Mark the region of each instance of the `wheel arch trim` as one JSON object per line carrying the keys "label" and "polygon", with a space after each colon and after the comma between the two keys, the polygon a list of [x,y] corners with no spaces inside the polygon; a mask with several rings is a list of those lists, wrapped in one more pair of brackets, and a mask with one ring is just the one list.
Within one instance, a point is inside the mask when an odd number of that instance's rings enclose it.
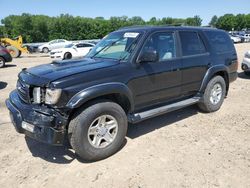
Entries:
{"label": "wheel arch trim", "polygon": [[73,96],[66,105],[68,108],[73,109],[80,107],[80,106],[89,101],[96,98],[107,95],[114,94],[120,94],[124,96],[128,99],[130,107],[130,110],[133,110],[134,106],[134,104],[133,95],[131,91],[125,84],[117,82],[109,82],[111,83],[106,83],[100,84],[86,88],[87,89],[82,90]]}
{"label": "wheel arch trim", "polygon": [[[202,83],[200,87],[199,92],[204,92],[208,83],[214,75],[215,75],[220,72],[226,73],[228,79],[229,75],[229,68],[224,65],[215,65],[217,66],[210,67],[207,71],[202,81]],[[227,84],[228,80],[225,80],[227,86],[227,88],[229,83],[228,82]]]}

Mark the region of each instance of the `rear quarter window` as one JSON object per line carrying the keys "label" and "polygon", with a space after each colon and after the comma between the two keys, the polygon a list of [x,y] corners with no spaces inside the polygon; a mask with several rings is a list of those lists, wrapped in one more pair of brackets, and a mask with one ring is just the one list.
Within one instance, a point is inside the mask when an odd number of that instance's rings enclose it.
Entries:
{"label": "rear quarter window", "polygon": [[234,45],[233,44],[228,34],[224,32],[220,31],[204,31],[205,34],[210,42],[210,43],[212,47],[215,51],[217,53],[225,53],[235,51]]}
{"label": "rear quarter window", "polygon": [[197,32],[189,31],[180,31],[179,34],[181,42],[182,50],[183,57],[184,56],[197,55],[206,53],[206,49],[204,45],[202,40],[200,38],[198,33]]}

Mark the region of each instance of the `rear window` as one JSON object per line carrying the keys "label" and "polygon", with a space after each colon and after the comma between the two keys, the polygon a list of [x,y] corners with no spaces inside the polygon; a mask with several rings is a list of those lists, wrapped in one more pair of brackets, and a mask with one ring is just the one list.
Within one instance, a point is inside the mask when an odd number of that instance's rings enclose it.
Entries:
{"label": "rear window", "polygon": [[205,33],[209,40],[212,47],[215,49],[216,53],[223,53],[230,52],[234,51],[234,46],[229,36],[229,35],[224,32],[218,31],[207,31],[203,32]]}
{"label": "rear window", "polygon": [[183,56],[185,56],[196,55],[205,53],[206,51],[205,47],[199,36],[197,32],[184,31],[180,31],[179,33],[182,47],[182,52]]}

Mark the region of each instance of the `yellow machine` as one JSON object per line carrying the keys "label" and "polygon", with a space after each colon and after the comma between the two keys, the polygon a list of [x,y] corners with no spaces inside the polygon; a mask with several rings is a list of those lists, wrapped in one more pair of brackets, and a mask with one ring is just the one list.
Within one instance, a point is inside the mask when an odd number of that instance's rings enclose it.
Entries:
{"label": "yellow machine", "polygon": [[24,53],[29,53],[29,49],[28,51],[27,47],[23,47],[23,41],[22,36],[19,36],[14,39],[6,38],[0,38],[0,43],[7,48],[11,55],[11,56],[15,58],[20,57],[21,54]]}

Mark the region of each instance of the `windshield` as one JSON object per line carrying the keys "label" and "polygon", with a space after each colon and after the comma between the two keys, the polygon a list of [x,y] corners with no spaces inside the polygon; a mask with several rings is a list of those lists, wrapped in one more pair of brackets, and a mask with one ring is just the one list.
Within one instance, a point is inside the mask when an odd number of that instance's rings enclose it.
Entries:
{"label": "windshield", "polygon": [[141,33],[137,32],[116,32],[110,34],[102,40],[91,50],[87,56],[87,57],[94,58],[103,58],[121,60],[127,60],[134,50],[141,35]]}
{"label": "windshield", "polygon": [[73,44],[69,44],[64,47],[66,48],[70,48],[74,46]]}

